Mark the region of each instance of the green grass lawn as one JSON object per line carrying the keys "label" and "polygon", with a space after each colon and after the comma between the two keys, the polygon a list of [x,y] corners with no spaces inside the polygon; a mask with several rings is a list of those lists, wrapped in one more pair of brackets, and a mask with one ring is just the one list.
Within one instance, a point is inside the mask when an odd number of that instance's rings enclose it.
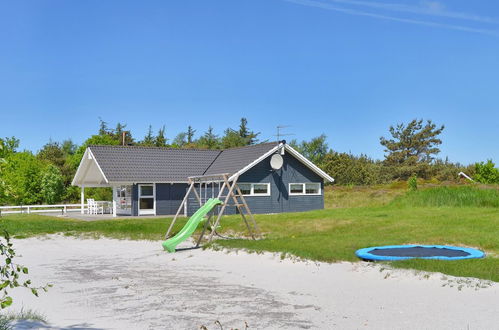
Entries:
{"label": "green grass lawn", "polygon": [[[255,241],[245,239],[217,240],[217,245],[229,248],[242,248],[258,251],[267,251],[290,254],[308,259],[330,262],[345,260],[350,261],[358,261],[354,253],[357,249],[377,245],[410,244],[431,244],[454,245],[479,248],[487,253],[487,257],[483,259],[452,261],[424,260],[410,260],[389,263],[395,267],[441,272],[450,275],[475,277],[499,282],[499,209],[496,205],[499,195],[496,189],[485,190],[465,187],[427,189],[408,194],[394,193],[391,201],[386,198],[380,198],[381,202],[363,203],[372,206],[335,208],[308,212],[254,216],[266,238]],[[36,215],[18,215],[3,217],[0,225],[18,238],[50,233],[63,233],[67,235],[76,235],[105,236],[119,238],[161,240],[171,219],[157,218],[142,218],[88,222]],[[245,229],[239,216],[228,216],[223,219],[220,233],[245,233]],[[186,219],[182,219],[175,227],[177,232]]]}

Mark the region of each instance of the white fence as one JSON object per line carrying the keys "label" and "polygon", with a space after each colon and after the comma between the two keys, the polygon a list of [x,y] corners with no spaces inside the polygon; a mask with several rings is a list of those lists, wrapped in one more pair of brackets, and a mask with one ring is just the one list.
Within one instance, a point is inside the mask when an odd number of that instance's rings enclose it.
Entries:
{"label": "white fence", "polygon": [[[23,214],[40,213],[57,213],[66,214],[69,212],[81,212],[81,204],[60,204],[58,205],[31,205],[9,206],[0,206],[0,216],[4,214],[18,214],[25,213]],[[87,205],[85,203],[84,208],[85,209]]]}

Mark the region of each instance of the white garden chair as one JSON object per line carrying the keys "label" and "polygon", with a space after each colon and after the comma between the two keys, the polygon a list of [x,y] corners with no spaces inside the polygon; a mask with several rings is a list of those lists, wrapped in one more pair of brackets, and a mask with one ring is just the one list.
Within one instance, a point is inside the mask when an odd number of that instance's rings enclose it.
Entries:
{"label": "white garden chair", "polygon": [[97,214],[97,205],[94,199],[87,199],[87,209],[88,214]]}

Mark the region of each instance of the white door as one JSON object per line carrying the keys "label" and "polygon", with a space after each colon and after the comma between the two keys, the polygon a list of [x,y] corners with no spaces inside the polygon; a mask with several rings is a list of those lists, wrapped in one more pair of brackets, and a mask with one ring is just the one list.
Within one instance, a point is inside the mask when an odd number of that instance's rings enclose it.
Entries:
{"label": "white door", "polygon": [[155,215],[155,184],[138,184],[138,207],[139,205],[138,212],[139,215]]}

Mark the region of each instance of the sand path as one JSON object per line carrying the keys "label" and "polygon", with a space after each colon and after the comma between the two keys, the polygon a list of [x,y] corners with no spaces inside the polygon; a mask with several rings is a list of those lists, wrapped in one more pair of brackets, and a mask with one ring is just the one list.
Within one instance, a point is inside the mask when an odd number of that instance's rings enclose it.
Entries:
{"label": "sand path", "polygon": [[402,270],[382,270],[380,266],[363,263],[341,263],[331,264],[283,260],[270,254],[229,253],[198,249],[172,254],[162,252],[160,242],[101,239],[78,239],[55,235],[45,238],[31,238],[14,241],[21,256],[18,261],[30,267],[31,277],[36,284],[51,283],[55,286],[36,298],[24,290],[16,290],[14,309],[30,308],[44,314],[54,328],[78,329],[198,329],[203,324],[209,329],[220,329],[213,323],[218,319],[226,329],[235,328],[244,329],[245,322],[254,329],[499,329],[499,284],[484,281],[458,279],[437,274],[426,275]]}

